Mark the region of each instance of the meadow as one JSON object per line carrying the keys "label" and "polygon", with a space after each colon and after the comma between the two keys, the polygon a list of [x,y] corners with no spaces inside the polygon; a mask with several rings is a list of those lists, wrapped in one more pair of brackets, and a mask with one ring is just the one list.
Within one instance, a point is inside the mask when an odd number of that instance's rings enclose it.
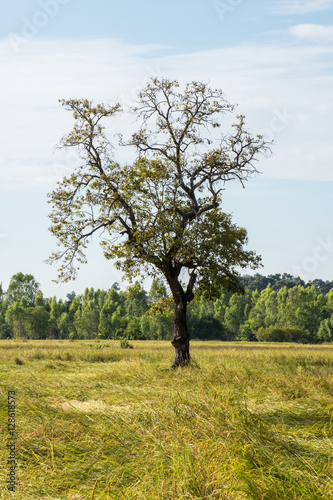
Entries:
{"label": "meadow", "polygon": [[[0,344],[0,374],[1,408],[0,498],[20,500],[96,500],[100,499],[139,500],[223,499],[228,500],[264,499],[269,500],[333,499],[333,346],[231,342],[191,342],[193,360],[190,366],[175,370],[169,369],[173,359],[173,350],[169,342],[155,341],[131,341],[134,349],[121,349],[118,341],[3,340]],[[8,420],[7,393],[14,390],[16,400],[16,430],[17,488],[14,494],[7,490],[6,481],[8,474]]]}

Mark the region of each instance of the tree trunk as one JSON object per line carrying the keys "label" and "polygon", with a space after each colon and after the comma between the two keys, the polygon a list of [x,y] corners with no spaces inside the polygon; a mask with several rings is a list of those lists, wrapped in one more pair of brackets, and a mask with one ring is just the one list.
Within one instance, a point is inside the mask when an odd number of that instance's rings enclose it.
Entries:
{"label": "tree trunk", "polygon": [[187,325],[186,316],[186,309],[187,303],[186,299],[185,294],[178,294],[174,296],[175,304],[174,329],[174,337],[172,343],[175,349],[175,359],[172,368],[176,368],[183,365],[190,363],[190,355],[189,351],[190,337]]}
{"label": "tree trunk", "polygon": [[186,365],[190,362],[190,336],[188,328],[186,315],[187,305],[194,297],[192,290],[195,282],[195,277],[192,276],[185,292],[178,278],[182,266],[174,266],[171,259],[168,261],[166,261],[162,269],[161,269],[168,283],[173,296],[175,308],[174,321],[174,336],[172,342],[171,342],[175,350],[175,358],[171,368],[175,368]]}

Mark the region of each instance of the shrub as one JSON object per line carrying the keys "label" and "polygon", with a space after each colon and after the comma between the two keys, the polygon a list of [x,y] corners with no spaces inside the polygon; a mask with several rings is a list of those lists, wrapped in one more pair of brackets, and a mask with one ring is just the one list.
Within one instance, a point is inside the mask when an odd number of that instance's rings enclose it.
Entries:
{"label": "shrub", "polygon": [[121,339],[120,342],[120,348],[125,349],[133,349],[133,345],[130,344],[127,339]]}
{"label": "shrub", "polygon": [[140,318],[132,318],[128,323],[125,332],[125,334],[128,338],[133,339],[142,340],[144,339],[144,335],[142,333],[140,323]]}
{"label": "shrub", "polygon": [[274,327],[265,328],[261,327],[255,332],[256,336],[259,341],[270,342],[291,342],[308,343],[308,338],[306,333],[301,329],[288,327],[284,328]]}
{"label": "shrub", "polygon": [[250,341],[254,342],[259,340],[258,339],[254,332],[253,332],[251,327],[249,323],[247,322],[240,327],[241,334],[241,338],[244,339],[248,340],[246,341]]}

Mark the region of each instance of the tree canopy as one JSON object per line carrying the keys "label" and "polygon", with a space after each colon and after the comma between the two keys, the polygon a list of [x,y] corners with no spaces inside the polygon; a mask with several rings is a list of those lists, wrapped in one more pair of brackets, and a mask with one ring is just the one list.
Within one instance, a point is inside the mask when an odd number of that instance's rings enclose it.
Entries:
{"label": "tree canopy", "polygon": [[250,176],[258,173],[256,165],[259,155],[268,151],[269,147],[261,135],[253,136],[246,130],[244,116],[239,115],[231,130],[217,135],[223,115],[235,109],[227,100],[221,90],[213,90],[203,83],[191,82],[181,89],[178,82],[154,78],[139,95],[138,105],[131,110],[138,121],[138,130],[127,140],[121,138],[120,145],[136,150],[136,159],[130,164],[123,165],[113,160],[113,146],[106,134],[104,120],[109,119],[121,111],[120,105],[108,106],[101,104],[94,106],[91,101],[83,99],[62,101],[64,107],[73,112],[75,123],[73,130],[61,140],[60,147],[73,147],[78,150],[82,163],[72,174],[64,178],[50,195],[51,213],[51,232],[57,237],[61,250],[52,254],[48,262],[60,262],[59,279],[66,281],[75,277],[79,263],[86,262],[85,250],[92,235],[96,233],[100,236],[104,254],[107,259],[116,259],[115,266],[122,270],[129,281],[138,276],[164,276],[170,288],[175,304],[175,336],[173,345],[180,350],[179,363],[189,358],[189,337],[186,322],[186,305],[191,302],[196,294],[211,298],[219,296],[221,288],[233,291],[242,291],[237,268],[258,267],[260,259],[254,252],[246,249],[247,231],[233,224],[230,215],[221,210],[222,195],[228,181],[237,180],[243,185]]}
{"label": "tree canopy", "polygon": [[24,274],[20,272],[12,276],[8,289],[6,293],[6,299],[9,304],[13,304],[15,301],[19,301],[24,298],[28,305],[33,305],[35,298],[40,286],[35,279],[32,274]]}

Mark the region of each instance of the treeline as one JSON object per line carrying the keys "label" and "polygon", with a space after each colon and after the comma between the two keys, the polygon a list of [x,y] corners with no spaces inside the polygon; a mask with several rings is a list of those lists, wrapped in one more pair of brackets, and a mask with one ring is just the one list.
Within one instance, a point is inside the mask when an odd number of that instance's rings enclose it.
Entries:
{"label": "treeline", "polygon": [[[117,282],[107,291],[87,288],[82,295],[67,294],[66,300],[44,297],[39,285],[33,276],[19,273],[12,277],[7,292],[0,286],[0,338],[59,339],[151,339],[170,340],[173,334],[173,305],[163,281],[158,279],[154,279],[148,293],[137,282],[122,292]],[[241,280],[246,291],[243,295],[233,294],[222,290],[219,298],[213,302],[203,298],[192,302],[188,308],[188,323],[192,339],[211,340],[289,341],[307,343],[329,342],[333,340],[333,282],[316,280],[307,283],[288,274],[264,276],[257,274],[253,276],[243,276]]]}

